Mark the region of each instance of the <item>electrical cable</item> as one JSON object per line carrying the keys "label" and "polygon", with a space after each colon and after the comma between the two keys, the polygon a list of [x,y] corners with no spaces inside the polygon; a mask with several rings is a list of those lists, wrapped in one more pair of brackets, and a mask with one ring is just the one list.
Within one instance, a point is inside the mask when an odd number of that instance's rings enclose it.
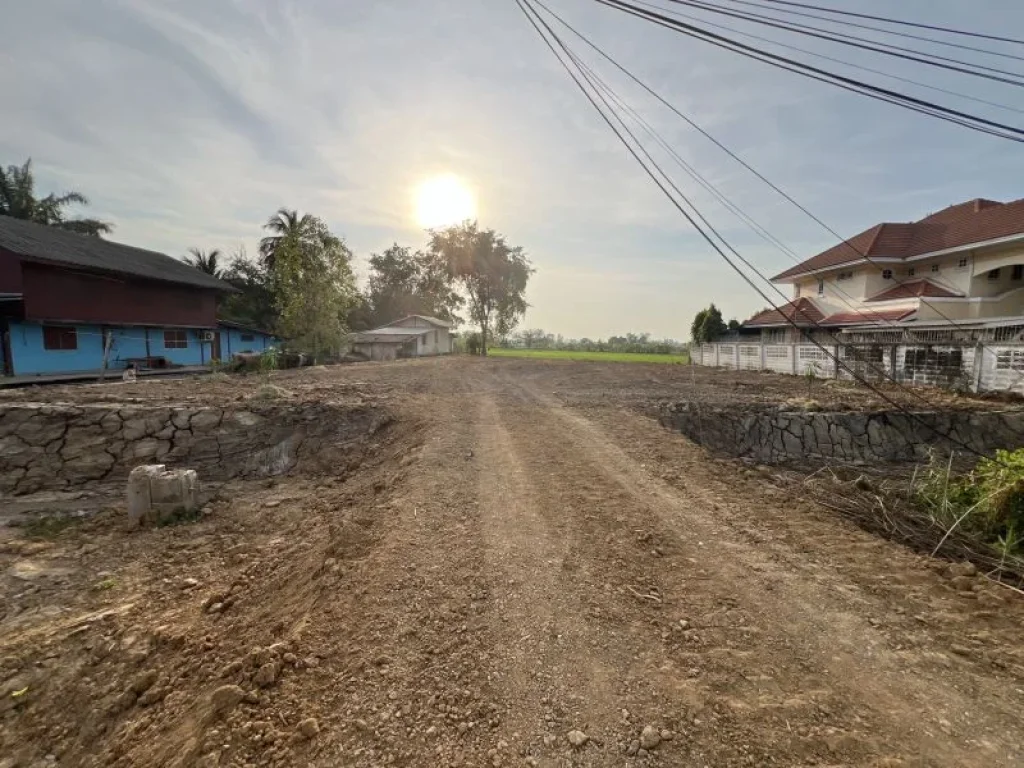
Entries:
{"label": "electrical cable", "polygon": [[[749,286],[778,311],[780,310],[770,299],[728,256],[669,191],[658,177],[639,156],[634,148],[614,125],[576,75],[557,52],[552,44],[537,25],[538,20],[571,58],[564,43],[530,4],[530,0],[514,0],[563,67],[620,141],[678,211],[684,216],[703,238]],[[862,377],[851,367],[834,355],[787,316],[783,315],[787,322],[802,334],[827,357],[832,359],[837,367],[841,366],[857,381],[872,391],[880,398],[941,437],[980,457],[985,457],[982,453],[953,435],[944,433],[911,412]],[[688,204],[692,205],[647,152],[627,127],[623,124],[625,130],[656,169]],[[527,10],[527,5],[536,17],[536,22]]]}
{"label": "electrical cable", "polygon": [[667,14],[735,34],[786,49],[878,75],[902,82],[989,106],[1003,110],[1024,114],[1024,109],[1003,104],[887,72],[789,44],[732,27],[698,18],[679,11],[663,8],[645,0],[632,0],[632,2],[658,10],[662,10]]}
{"label": "electrical cable", "polygon": [[664,0],[677,5],[682,5],[799,34],[903,59],[960,73],[1024,87],[1024,74],[915,49],[902,47],[854,35],[745,11],[735,11],[710,4],[701,0]]}
{"label": "electrical cable", "polygon": [[[841,246],[846,246],[859,258],[878,268],[878,263],[854,245],[850,239],[845,238],[820,218],[744,160],[697,123],[654,90],[628,69],[612,57],[541,0],[533,0],[574,35],[643,89],[660,103],[714,144],[725,153],[830,234],[839,239]],[[923,297],[918,297],[922,305],[926,306],[957,330],[964,330],[955,320],[946,314],[936,305]],[[894,276],[894,281],[898,286],[905,287],[905,282]],[[995,352],[984,345],[982,349],[996,357]],[[1013,371],[1019,375],[1024,376],[1024,371]]]}
{"label": "electrical cable", "polygon": [[966,45],[895,30],[890,30],[880,27],[832,18],[816,14],[785,9],[781,9],[748,0],[724,0],[730,3],[787,14],[793,16],[814,19],[828,23],[890,35],[973,52],[1020,61],[1024,61],[1024,57],[1014,54]]}
{"label": "electrical cable", "polygon": [[838,15],[867,19],[892,24],[943,32],[958,35],[1001,42],[1024,45],[1024,40],[1017,39],[961,30],[954,28],[931,25],[850,11],[819,6],[788,0],[762,0],[764,2],[821,11]]}
{"label": "electrical cable", "polygon": [[765,51],[654,12],[648,11],[618,0],[594,0],[598,3],[716,46],[775,67],[788,71],[884,102],[890,103],[977,131],[1024,144],[1024,129],[996,122],[851,78],[835,74],[799,61]]}

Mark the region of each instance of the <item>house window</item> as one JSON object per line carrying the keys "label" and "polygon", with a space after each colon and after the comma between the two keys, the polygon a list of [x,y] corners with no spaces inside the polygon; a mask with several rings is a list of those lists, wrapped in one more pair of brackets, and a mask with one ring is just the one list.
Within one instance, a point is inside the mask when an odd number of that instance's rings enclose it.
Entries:
{"label": "house window", "polygon": [[883,280],[891,280],[893,277],[893,271],[890,269],[885,269],[882,273]]}
{"label": "house window", "polygon": [[73,327],[49,326],[43,326],[43,345],[45,350],[65,351],[70,350],[77,350],[77,330]]}
{"label": "house window", "polygon": [[844,272],[839,272],[837,276],[837,281],[839,282],[851,280],[853,277],[853,271],[846,271]]}
{"label": "house window", "polygon": [[1001,270],[999,268],[988,271],[987,277],[989,281],[994,281],[1000,279]]}
{"label": "house window", "polygon": [[1018,265],[1013,266],[1011,274],[1011,280],[1018,281],[1024,278],[1024,265]]}
{"label": "house window", "polygon": [[915,276],[916,272],[916,268],[912,267],[910,269],[909,267],[908,272],[907,271],[908,276]]}
{"label": "house window", "polygon": [[969,261],[969,257],[964,257],[959,259],[957,267],[961,269],[967,268]]}
{"label": "house window", "polygon": [[930,270],[933,273],[938,273],[940,270],[940,265],[938,264],[932,264]]}
{"label": "house window", "polygon": [[187,331],[183,330],[164,330],[164,349],[184,349],[188,347]]}
{"label": "house window", "polygon": [[818,282],[818,286],[817,290],[818,296],[823,296],[825,292],[824,287],[824,280],[819,278]]}
{"label": "house window", "polygon": [[244,334],[244,333],[240,335],[240,340],[243,342],[254,342],[255,340],[254,334]]}

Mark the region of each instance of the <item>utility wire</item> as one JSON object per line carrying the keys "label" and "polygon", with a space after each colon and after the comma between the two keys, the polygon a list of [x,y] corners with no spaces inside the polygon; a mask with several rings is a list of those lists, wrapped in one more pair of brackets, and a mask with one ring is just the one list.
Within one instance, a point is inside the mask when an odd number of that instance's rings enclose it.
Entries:
{"label": "utility wire", "polygon": [[1007,139],[1019,143],[1024,142],[1024,129],[989,120],[851,78],[835,74],[799,61],[759,49],[706,30],[618,0],[595,0],[601,4],[683,34],[755,60],[857,93],[957,124],[970,129]]}
{"label": "utility wire", "polygon": [[[770,305],[779,310],[765,293],[732,260],[669,191],[659,178],[659,173],[692,208],[691,203],[650,156],[629,129],[620,121],[624,130],[633,140],[658,172],[658,175],[642,160],[635,149],[596,102],[594,98],[537,25],[538,20],[568,56],[572,57],[564,43],[532,6],[529,0],[515,0],[519,7],[563,67],[620,141],[673,205],[738,275]],[[956,437],[942,432],[874,386],[797,325],[791,318],[783,315],[787,322],[802,334],[827,357],[832,359],[838,367],[843,367],[857,381],[871,390],[880,398],[941,437],[980,457],[984,455]],[[536,22],[527,10],[527,5],[536,17]],[[595,87],[597,94],[608,105]]]}
{"label": "utility wire", "polygon": [[[632,72],[607,53],[541,0],[533,0],[580,40],[597,53],[664,106],[714,144],[721,150],[822,228],[840,241],[840,245],[847,247],[856,258],[862,259],[871,265],[880,268],[879,264],[852,243],[850,239],[845,238],[823,220],[752,166],[701,126],[654,90]],[[935,303],[927,301],[926,297],[918,297],[921,304],[929,308],[958,331],[963,329],[956,321],[941,310]],[[904,287],[906,283],[894,275],[894,282],[899,286]],[[995,352],[984,345],[982,349],[995,356]],[[1024,372],[1014,372],[1023,376]]]}
{"label": "utility wire", "polygon": [[679,11],[663,8],[645,0],[631,0],[636,4],[665,12],[667,14],[752,39],[782,48],[825,60],[920,87],[1000,109],[1024,114],[1024,109],[1003,104],[930,84],[838,58],[775,40],[729,26],[708,21]]}
{"label": "utility wire", "polygon": [[813,19],[833,24],[916,40],[932,44],[950,47],[998,57],[1024,61],[1024,57],[1014,54],[966,45],[910,33],[828,17],[817,14],[776,8],[748,0],[725,0],[730,3],[787,14],[787,15]]}
{"label": "utility wire", "polygon": [[981,39],[1024,45],[1024,40],[962,30],[948,27],[931,25],[850,11],[808,4],[791,0],[762,0],[765,2],[780,5],[796,7],[826,12],[832,14],[878,21],[891,24],[942,32]]}
{"label": "utility wire", "polygon": [[1024,88],[1023,74],[914,49],[905,48],[845,33],[745,11],[731,10],[697,0],[665,0],[669,2],[772,27],[849,46],[973,76],[1002,82]]}

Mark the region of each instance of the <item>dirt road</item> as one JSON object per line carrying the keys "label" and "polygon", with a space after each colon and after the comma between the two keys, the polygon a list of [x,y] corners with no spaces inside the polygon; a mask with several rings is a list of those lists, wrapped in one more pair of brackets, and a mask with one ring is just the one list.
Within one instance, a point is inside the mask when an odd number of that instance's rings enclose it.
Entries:
{"label": "dirt road", "polygon": [[[267,698],[245,702],[219,727],[189,714],[187,702],[99,739],[118,743],[105,764],[382,766],[626,766],[1011,766],[1024,764],[1018,729],[1024,705],[1024,654],[1020,642],[1022,606],[1010,591],[986,586],[967,593],[953,589],[936,564],[845,523],[732,463],[717,460],[628,406],[628,397],[581,397],[579,382],[619,376],[614,366],[451,360],[356,368],[342,375],[389,395],[401,428],[380,458],[343,486],[286,484],[291,504],[313,518],[290,524],[303,540],[275,539],[273,564],[249,569],[248,589],[261,597],[234,621],[275,629],[307,664],[280,679]],[[196,608],[176,615],[216,650],[232,633]],[[267,732],[294,730],[299,717],[316,717],[319,734],[313,739],[266,738]],[[218,681],[195,674],[208,692]]]}

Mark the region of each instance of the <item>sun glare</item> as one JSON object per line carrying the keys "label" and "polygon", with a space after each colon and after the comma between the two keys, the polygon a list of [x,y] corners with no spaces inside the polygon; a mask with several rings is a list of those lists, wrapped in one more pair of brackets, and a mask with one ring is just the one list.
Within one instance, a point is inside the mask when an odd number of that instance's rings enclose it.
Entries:
{"label": "sun glare", "polygon": [[476,217],[476,206],[471,190],[455,175],[446,175],[427,179],[418,186],[416,193],[416,214],[419,225],[429,229],[449,226]]}

